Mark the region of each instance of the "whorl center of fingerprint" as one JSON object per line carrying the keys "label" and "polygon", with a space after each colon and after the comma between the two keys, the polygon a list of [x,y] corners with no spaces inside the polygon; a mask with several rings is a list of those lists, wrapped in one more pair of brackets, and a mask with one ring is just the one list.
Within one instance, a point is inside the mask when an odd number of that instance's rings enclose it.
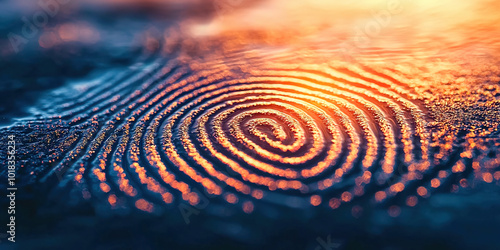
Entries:
{"label": "whorl center of fingerprint", "polygon": [[[130,94],[124,93],[128,86],[103,87],[112,93],[116,91],[127,97],[118,102],[114,98],[106,104],[97,92],[82,99],[89,105],[101,102],[100,106],[81,115],[81,108],[61,116],[76,125],[91,117],[87,134],[60,164],[60,168],[73,168],[77,173],[75,179],[79,184],[88,181],[95,187],[93,196],[105,195],[111,206],[117,206],[119,197],[129,197],[140,210],[151,211],[161,203],[170,203],[179,198],[196,206],[204,193],[223,197],[226,203],[242,204],[245,212],[253,211],[255,199],[265,200],[278,194],[284,199],[288,197],[300,198],[305,206],[326,204],[335,209],[342,202],[349,202],[356,197],[364,197],[366,187],[370,189],[370,195],[384,193],[384,200],[401,192],[409,182],[421,177],[431,164],[428,155],[429,133],[426,127],[426,112],[405,85],[389,75],[360,67],[341,68],[310,66],[288,69],[286,65],[277,65],[273,68],[250,71],[243,77],[235,73],[222,72],[218,69],[189,72],[172,64],[154,69],[153,74],[138,76],[136,80],[143,83],[142,88],[130,88]],[[96,117],[106,117],[107,123],[99,126]],[[404,172],[395,174],[396,166],[405,166]]]}
{"label": "whorl center of fingerprint", "polygon": [[[412,165],[415,172],[417,164],[422,169],[428,166],[426,152],[427,134],[423,118],[424,114],[418,105],[405,98],[412,95],[397,84],[382,76],[361,72],[373,77],[372,81],[357,79],[329,68],[326,73],[291,72],[274,70],[247,78],[210,83],[191,91],[192,86],[179,89],[188,93],[158,114],[157,119],[166,119],[162,124],[158,123],[161,139],[162,152],[170,162],[203,186],[211,194],[230,193],[234,190],[244,196],[265,190],[279,192],[287,190],[289,195],[313,195],[337,185],[347,189],[345,193],[362,195],[363,186],[371,182],[373,173],[383,180],[390,178],[398,161],[402,164]],[[416,146],[422,149],[417,153]]]}

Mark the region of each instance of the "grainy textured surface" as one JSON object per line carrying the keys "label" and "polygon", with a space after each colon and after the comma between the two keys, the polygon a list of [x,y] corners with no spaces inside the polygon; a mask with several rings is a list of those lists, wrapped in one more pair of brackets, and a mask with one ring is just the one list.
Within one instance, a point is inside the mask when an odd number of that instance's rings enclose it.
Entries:
{"label": "grainy textured surface", "polygon": [[[125,46],[113,46],[123,39],[102,39],[114,26],[98,20],[91,20],[86,27],[101,35],[97,39],[77,44],[62,43],[40,39],[41,53],[21,52],[34,58],[35,65],[19,59],[19,54],[7,54],[14,64],[5,70],[5,92],[19,97],[6,97],[0,140],[7,141],[7,136],[16,135],[18,170],[19,246],[28,248],[77,246],[84,248],[155,248],[169,246],[173,248],[196,248],[207,246],[216,249],[265,246],[282,249],[321,249],[322,242],[333,241],[336,248],[349,249],[393,247],[397,249],[410,247],[439,249],[480,247],[493,248],[499,244],[495,234],[500,223],[500,201],[498,184],[500,180],[500,77],[498,42],[494,38],[436,42],[435,37],[418,37],[419,47],[407,42],[393,46],[379,46],[377,39],[362,48],[349,46],[330,30],[284,29],[226,31],[209,37],[188,35],[185,31],[192,26],[179,21],[174,25],[162,19],[134,21],[136,26],[122,35],[144,37]],[[23,65],[33,67],[33,75],[28,79],[20,76]],[[56,26],[45,32],[57,32],[64,41],[66,29]],[[7,169],[2,169],[1,186],[6,185]],[[63,58],[72,53],[88,56],[80,58]],[[43,65],[50,60],[63,62],[68,71],[59,63]],[[477,31],[478,39],[491,33]],[[229,13],[224,20],[233,20]]]}

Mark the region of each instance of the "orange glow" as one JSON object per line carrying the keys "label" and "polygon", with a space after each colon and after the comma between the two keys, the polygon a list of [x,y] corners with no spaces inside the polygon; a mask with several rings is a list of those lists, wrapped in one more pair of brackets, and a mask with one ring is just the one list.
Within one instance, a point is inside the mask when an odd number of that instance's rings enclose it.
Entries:
{"label": "orange glow", "polygon": [[263,197],[263,192],[260,190],[255,190],[252,192],[252,196],[256,199],[262,199]]}
{"label": "orange glow", "polygon": [[341,203],[341,201],[340,200],[336,198],[332,198],[331,200],[330,198],[329,205],[332,209],[335,209],[339,207]]}
{"label": "orange glow", "polygon": [[393,185],[392,185],[390,189],[391,189],[392,192],[400,192],[404,190],[404,184],[402,183],[398,183]]}
{"label": "orange glow", "polygon": [[485,182],[490,183],[493,181],[493,175],[490,173],[483,173],[482,177]]}
{"label": "orange glow", "polygon": [[[188,20],[166,30],[151,26],[143,29],[133,38],[148,56],[156,55],[159,61],[126,68],[133,71],[135,81],[121,81],[94,90],[89,87],[102,82],[79,84],[72,103],[65,104],[59,120],[78,132],[66,137],[64,148],[48,161],[59,169],[71,169],[70,178],[84,198],[101,197],[112,206],[128,204],[149,213],[184,202],[194,206],[204,202],[201,193],[213,195],[230,207],[249,214],[272,198],[310,207],[338,209],[343,202],[353,206],[350,213],[358,219],[364,208],[356,204],[357,200],[374,202],[386,209],[390,217],[398,217],[403,209],[414,207],[437,191],[459,192],[463,188],[474,187],[477,180],[492,183],[500,180],[497,136],[500,118],[497,106],[499,99],[500,17],[496,10],[500,4],[485,0],[471,1],[409,1],[393,6],[384,1],[362,0],[350,3],[321,0],[269,0],[237,7],[232,11],[210,18]],[[38,43],[43,49],[54,49],[62,43],[93,43],[100,49],[99,39],[107,37],[87,22],[66,22],[48,26],[40,35]],[[376,29],[368,28],[380,23],[375,14],[389,13],[390,21]],[[151,0],[147,4],[161,5],[161,0]],[[116,0],[129,4],[134,0]],[[54,129],[44,124],[44,129]]]}
{"label": "orange glow", "polygon": [[352,194],[351,193],[346,191],[347,192],[343,192],[341,196],[342,200],[342,201],[347,202],[351,201],[352,197]]}
{"label": "orange glow", "polygon": [[226,194],[225,198],[227,202],[234,204],[238,202],[238,198],[233,194],[231,193],[227,193],[229,194]]}
{"label": "orange glow", "polygon": [[460,182],[461,187],[465,188],[468,187],[468,181],[465,179],[461,179]]}
{"label": "orange glow", "polygon": [[252,213],[254,208],[254,206],[252,202],[250,201],[246,201],[245,203],[244,201],[243,207],[243,211],[248,214]]}
{"label": "orange glow", "polygon": [[69,41],[76,40],[78,35],[77,32],[77,28],[74,24],[68,23],[69,24],[64,24],[60,26],[58,31],[59,33],[59,37],[64,40],[67,41]]}
{"label": "orange glow", "polygon": [[193,192],[186,194],[183,198],[188,201],[192,206],[193,204],[193,206],[198,204],[200,200],[198,194],[197,194]]}
{"label": "orange glow", "polygon": [[75,181],[80,182],[83,177],[83,175],[79,174],[78,173],[75,177]]}
{"label": "orange glow", "polygon": [[140,199],[135,202],[135,206],[139,209],[146,212],[152,212],[153,210],[153,205],[147,201],[143,199]]}
{"label": "orange glow", "polygon": [[114,194],[111,194],[110,196],[109,194],[108,201],[111,206],[114,206],[116,203],[117,199],[115,195]]}
{"label": "orange glow", "polygon": [[406,204],[411,207],[414,207],[417,203],[418,202],[418,198],[415,196],[409,196],[406,201]]}
{"label": "orange glow", "polygon": [[462,161],[458,161],[452,168],[452,172],[455,173],[461,172],[465,171],[465,166],[463,162]]}
{"label": "orange glow", "polygon": [[421,196],[423,197],[427,195],[427,190],[426,188],[421,186],[422,187],[417,188],[417,193]]}
{"label": "orange glow", "polygon": [[447,177],[448,176],[448,172],[447,171],[441,170],[440,172],[439,170],[438,177],[442,179],[443,179]]}
{"label": "orange glow", "polygon": [[310,202],[313,206],[317,206],[321,204],[321,197],[318,195],[313,195],[312,197],[311,195]]}
{"label": "orange glow", "polygon": [[380,202],[381,201],[385,199],[386,197],[386,193],[383,191],[379,191],[375,193],[375,197],[376,201]]}
{"label": "orange glow", "polygon": [[494,174],[495,181],[496,179],[497,181],[500,180],[500,171],[496,171]]}
{"label": "orange glow", "polygon": [[109,185],[106,184],[106,183],[102,183],[101,182],[100,187],[102,191],[107,193],[108,191],[109,193],[110,189]]}
{"label": "orange glow", "polygon": [[472,165],[473,169],[478,170],[480,167],[480,165],[478,161],[474,161]]}
{"label": "orange glow", "polygon": [[167,192],[163,194],[162,193],[162,198],[165,203],[172,203],[173,199],[173,198],[172,194],[171,194]]}
{"label": "orange glow", "polygon": [[435,178],[431,180],[431,185],[434,189],[435,188],[439,187],[441,183],[439,179]]}

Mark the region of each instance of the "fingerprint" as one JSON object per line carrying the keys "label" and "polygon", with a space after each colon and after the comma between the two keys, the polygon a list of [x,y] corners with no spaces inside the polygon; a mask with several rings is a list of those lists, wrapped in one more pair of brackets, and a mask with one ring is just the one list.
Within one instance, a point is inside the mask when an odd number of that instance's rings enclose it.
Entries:
{"label": "fingerprint", "polygon": [[[40,175],[41,182],[50,183],[57,181],[59,187],[52,190],[59,197],[64,193],[91,201],[96,206],[108,209],[137,209],[149,212],[156,212],[179,203],[198,205],[204,196],[217,197],[224,203],[235,204],[242,212],[251,213],[262,202],[301,208],[320,206],[331,210],[357,201],[366,201],[388,205],[394,204],[415,206],[420,198],[428,197],[443,186],[447,192],[459,185],[464,186],[473,163],[463,150],[453,146],[459,139],[445,131],[445,136],[436,132],[434,118],[421,97],[401,74],[356,63],[334,62],[322,64],[296,63],[290,54],[271,54],[257,57],[236,53],[223,59],[196,61],[171,60],[150,58],[129,68],[113,71],[74,87],[80,90],[66,89],[55,94],[38,112],[53,116],[29,123],[28,127],[61,126],[67,130],[57,129],[62,135],[63,143],[49,158],[50,167]],[[493,180],[494,172],[488,172],[486,177]],[[388,213],[396,211],[392,206]]]}

